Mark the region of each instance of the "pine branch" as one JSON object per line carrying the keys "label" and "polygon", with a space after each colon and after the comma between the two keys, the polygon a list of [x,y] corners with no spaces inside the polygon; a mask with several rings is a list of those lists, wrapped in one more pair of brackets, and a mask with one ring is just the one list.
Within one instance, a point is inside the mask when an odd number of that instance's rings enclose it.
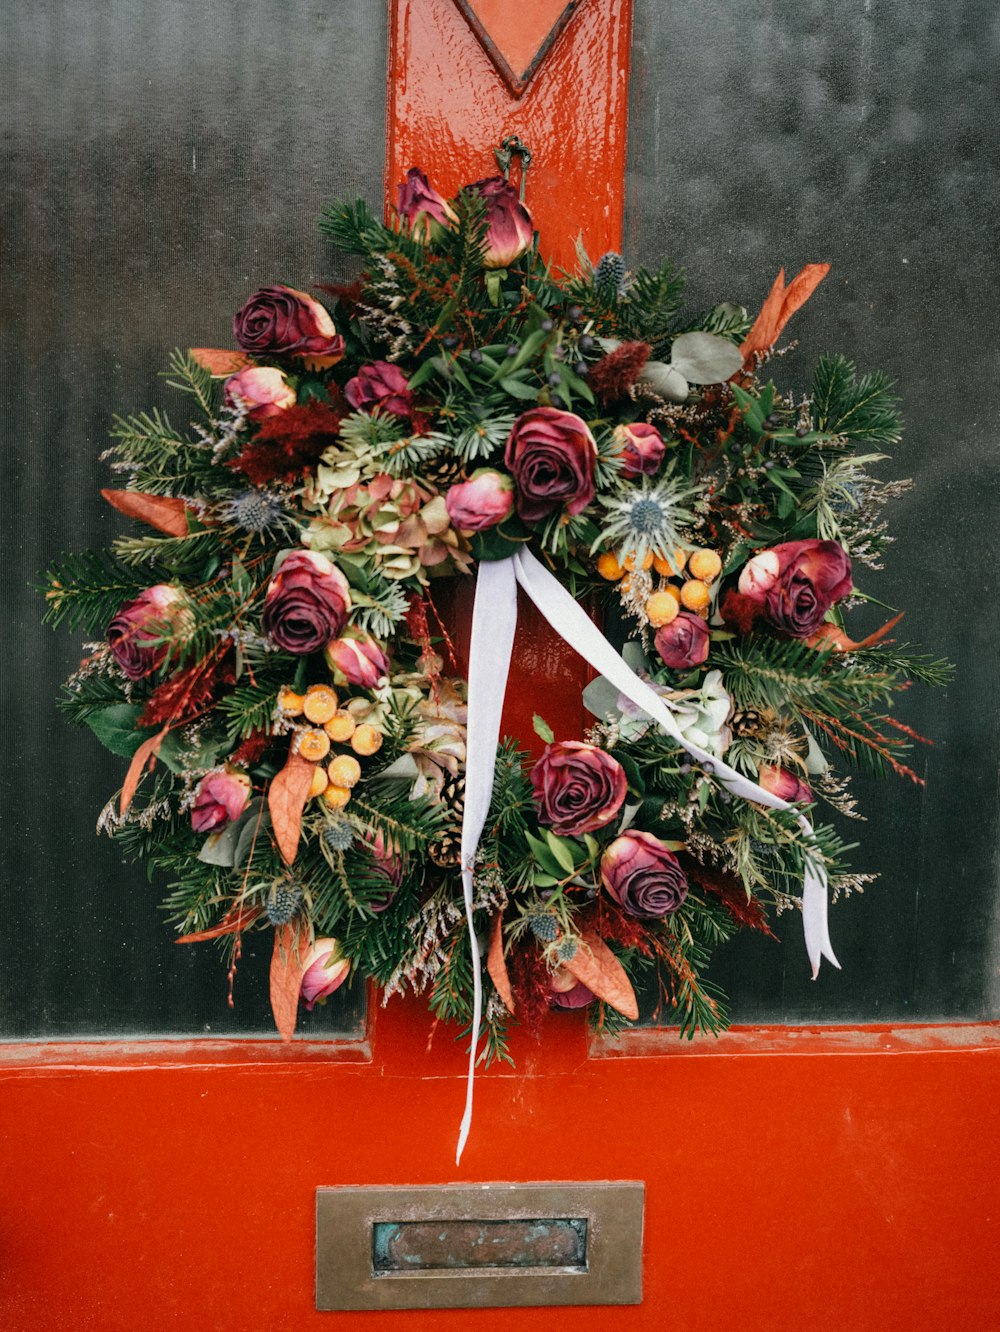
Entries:
{"label": "pine branch", "polygon": [[169,386],[187,394],[195,399],[207,419],[212,420],[214,409],[215,383],[210,372],[203,367],[187,352],[175,348],[170,357],[167,370],[160,373]]}
{"label": "pine branch", "polygon": [[148,574],[123,567],[110,553],[89,551],[77,554],[66,554],[43,575],[47,587],[44,593],[47,605],[43,620],[55,626],[65,625],[72,630],[82,630],[87,633],[102,633],[124,603],[134,599],[149,585]]}
{"label": "pine branch", "polygon": [[887,445],[898,443],[901,437],[901,421],[896,398],[890,391],[891,384],[883,372],[875,372],[858,377],[855,365],[842,355],[821,358],[815,371],[812,395],[812,415],[815,428],[819,431],[851,440]]}

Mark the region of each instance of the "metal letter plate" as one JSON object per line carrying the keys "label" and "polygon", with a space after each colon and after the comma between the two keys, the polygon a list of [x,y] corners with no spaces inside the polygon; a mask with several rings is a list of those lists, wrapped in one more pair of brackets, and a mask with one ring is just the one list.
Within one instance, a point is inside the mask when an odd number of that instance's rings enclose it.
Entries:
{"label": "metal letter plate", "polygon": [[447,1186],[319,1188],[317,1196],[316,1308],[330,1310],[640,1304],[641,1300],[644,1185],[640,1180],[525,1184],[497,1183]]}

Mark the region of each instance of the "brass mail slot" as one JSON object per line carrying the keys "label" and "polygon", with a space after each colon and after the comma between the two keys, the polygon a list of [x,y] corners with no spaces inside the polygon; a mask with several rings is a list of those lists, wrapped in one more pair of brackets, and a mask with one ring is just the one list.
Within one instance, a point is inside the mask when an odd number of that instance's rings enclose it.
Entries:
{"label": "brass mail slot", "polygon": [[326,1310],[636,1304],[641,1301],[644,1184],[636,1180],[523,1184],[501,1183],[448,1186],[318,1188],[317,1194],[316,1308]]}

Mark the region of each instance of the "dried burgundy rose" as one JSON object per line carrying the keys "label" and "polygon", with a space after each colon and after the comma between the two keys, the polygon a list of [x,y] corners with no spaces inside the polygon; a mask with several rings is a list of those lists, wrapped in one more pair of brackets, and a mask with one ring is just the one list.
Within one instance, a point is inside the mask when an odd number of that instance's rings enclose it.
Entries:
{"label": "dried burgundy rose", "polygon": [[192,831],[199,833],[220,830],[242,814],[250,798],[251,784],[247,775],[226,770],[220,770],[209,774],[199,783],[191,810]]}
{"label": "dried burgundy rose", "polygon": [[601,859],[601,877],[603,885],[625,912],[638,918],[656,919],[676,911],[684,902],[689,887],[687,879],[676,857],[665,844],[652,834],[638,830],[628,830],[609,845]]}
{"label": "dried burgundy rose", "polygon": [[794,637],[807,638],[818,630],[830,608],[850,592],[852,584],[851,563],[844,549],[836,541],[806,540],[781,544],[760,552],[747,563],[740,575],[739,592],[758,605],[765,620],[774,627]]}
{"label": "dried burgundy rose", "polygon": [[260,421],[279,414],[295,405],[297,398],[295,389],[290,385],[281,371],[272,367],[250,366],[229,377],[223,385],[223,398],[226,405],[242,404],[250,420]]}
{"label": "dried burgundy rose", "polygon": [[344,395],[355,410],[371,411],[375,408],[400,416],[409,416],[412,407],[407,378],[397,366],[385,361],[377,361],[359,368],[358,374],[347,382],[344,388]]}
{"label": "dried burgundy rose", "polygon": [[565,968],[559,968],[550,978],[548,995],[550,1007],[570,1010],[584,1007],[593,1002],[597,996],[583,983],[579,981]]}
{"label": "dried burgundy rose", "polygon": [[516,420],[506,445],[504,462],[515,480],[517,513],[527,522],[536,522],[563,508],[571,515],[580,514],[593,499],[596,492],[595,473],[597,452],[594,440],[585,422],[575,414],[551,407],[539,407],[528,410]]}
{"label": "dried burgundy rose", "polygon": [[376,640],[366,633],[355,632],[329,644],[324,651],[325,658],[332,671],[341,675],[350,683],[371,690],[388,674],[389,664],[385,653]]}
{"label": "dried burgundy rose", "polygon": [[814,798],[811,788],[797,777],[794,773],[780,765],[764,764],[758,768],[758,783],[765,790],[790,803],[812,803]]}
{"label": "dried burgundy rose", "polygon": [[533,236],[533,225],[529,212],[519,198],[517,191],[500,175],[470,183],[466,188],[479,194],[486,203],[487,232],[484,267],[488,269],[507,268],[530,246]]}
{"label": "dried burgundy rose", "polygon": [[432,239],[434,224],[447,229],[459,219],[450,205],[429,183],[427,176],[418,168],[410,168],[405,180],[397,185],[397,212],[409,225],[412,238],[424,244]]}
{"label": "dried burgundy rose", "polygon": [[300,997],[305,1003],[307,1010],[312,1011],[316,1002],[324,1000],[341,986],[348,976],[350,969],[350,959],[340,956],[340,947],[337,940],[330,938],[320,938],[315,941],[303,960],[303,972],[300,987]]}
{"label": "dried burgundy rose", "polygon": [[282,562],[268,585],[262,619],[263,630],[279,648],[298,656],[322,650],[338,637],[345,624],[351,604],[349,585],[341,571],[324,556],[315,552],[302,550],[292,552]]}
{"label": "dried burgundy rose", "polygon": [[613,435],[620,448],[619,455],[622,461],[622,476],[631,480],[641,475],[655,475],[667,449],[660,432],[652,425],[641,421],[618,426]]}
{"label": "dried burgundy rose", "polygon": [[531,771],[531,780],[540,821],[559,835],[576,836],[601,828],[613,821],[624,802],[627,791],[627,780],[623,767],[607,752],[585,742],[564,741],[548,744]]}
{"label": "dried burgundy rose", "polygon": [[278,355],[293,354],[306,357],[324,357],[326,365],[342,358],[345,348],[343,338],[339,335],[327,310],[308,294],[283,286],[269,286],[256,291],[234,317],[234,331],[238,345],[242,350],[255,355]]}
{"label": "dried burgundy rose", "polygon": [[655,635],[654,644],[659,655],[667,666],[675,670],[687,670],[694,666],[702,664],[707,658],[710,645],[710,635],[706,623],[698,616],[683,610],[668,624],[660,628]]}
{"label": "dried burgundy rose", "polygon": [[168,630],[171,617],[183,600],[183,595],[170,585],[160,584],[144,591],[137,599],[122,606],[107,628],[106,636],[111,652],[119,666],[128,678],[134,681],[149,675],[161,665],[168,652],[168,645],[160,640]]}

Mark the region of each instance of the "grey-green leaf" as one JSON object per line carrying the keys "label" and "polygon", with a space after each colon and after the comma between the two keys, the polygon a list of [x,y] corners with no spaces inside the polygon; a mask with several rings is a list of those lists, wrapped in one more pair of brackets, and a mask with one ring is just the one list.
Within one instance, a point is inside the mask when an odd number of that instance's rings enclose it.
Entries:
{"label": "grey-green leaf", "polygon": [[689,382],[699,384],[723,383],[742,368],[742,357],[737,347],[729,339],[707,332],[697,331],[681,334],[674,339],[671,350],[671,366]]}

